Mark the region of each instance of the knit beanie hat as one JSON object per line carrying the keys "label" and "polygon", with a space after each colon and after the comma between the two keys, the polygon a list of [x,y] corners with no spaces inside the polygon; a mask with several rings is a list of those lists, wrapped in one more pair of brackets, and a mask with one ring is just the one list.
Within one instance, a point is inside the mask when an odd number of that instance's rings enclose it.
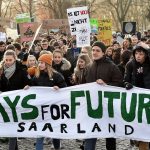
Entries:
{"label": "knit beanie hat", "polygon": [[99,41],[97,41],[93,43],[92,48],[95,46],[97,46],[101,49],[104,54],[106,50],[106,47],[104,43]]}
{"label": "knit beanie hat", "polygon": [[52,65],[52,55],[50,54],[44,54],[40,56],[38,60],[39,61],[45,62],[46,63],[50,65]]}

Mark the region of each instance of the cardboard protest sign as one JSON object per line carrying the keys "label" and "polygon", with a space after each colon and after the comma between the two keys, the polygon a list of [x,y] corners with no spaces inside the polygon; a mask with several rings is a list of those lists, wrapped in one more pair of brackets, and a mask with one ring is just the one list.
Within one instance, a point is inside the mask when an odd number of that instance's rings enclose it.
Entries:
{"label": "cardboard protest sign", "polygon": [[26,41],[24,42],[32,41],[36,32],[36,31],[38,27],[38,23],[34,22],[35,23],[31,22],[33,23],[23,23],[19,24],[21,38],[21,42],[23,42]]}
{"label": "cardboard protest sign", "polygon": [[67,13],[70,26],[71,34],[72,35],[76,35],[77,45],[77,47],[90,46],[90,36],[91,30],[89,18],[88,7],[86,6],[84,7],[80,7],[67,9]]}
{"label": "cardboard protest sign", "polygon": [[90,45],[90,31],[89,33],[90,29],[89,29],[85,26],[81,25],[83,26],[76,26],[77,33],[76,37],[77,43],[77,47],[91,46]]}
{"label": "cardboard protest sign", "polygon": [[135,34],[136,30],[136,22],[123,22],[123,26],[122,30],[123,34]]}
{"label": "cardboard protest sign", "polygon": [[106,46],[111,45],[112,37],[112,20],[110,19],[98,19],[98,27],[99,25],[98,30],[98,37],[97,35],[98,40],[99,40],[105,43]]}
{"label": "cardboard protest sign", "polygon": [[45,29],[49,30],[50,29],[57,29],[57,30],[62,32],[69,33],[70,32],[69,29],[69,24],[67,19],[50,19],[48,20],[43,20],[43,23],[42,28]]}
{"label": "cardboard protest sign", "polygon": [[[83,26],[87,26],[87,29],[90,29],[90,24],[89,17],[88,8],[86,5],[85,7],[81,7],[71,8],[67,9],[67,14],[69,22],[70,27],[71,35],[76,35],[77,33],[76,34],[77,29],[76,31],[76,26],[80,26],[79,25]],[[91,32],[90,30],[89,32]]]}

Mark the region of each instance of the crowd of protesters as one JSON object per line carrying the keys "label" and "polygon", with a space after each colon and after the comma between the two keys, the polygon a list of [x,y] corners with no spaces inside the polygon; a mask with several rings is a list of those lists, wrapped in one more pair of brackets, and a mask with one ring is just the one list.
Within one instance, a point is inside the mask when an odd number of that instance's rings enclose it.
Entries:
{"label": "crowd of protesters", "polygon": [[[102,42],[97,40],[96,35],[91,35],[91,46],[84,47],[80,48],[77,45],[75,36],[68,36],[65,34],[56,33],[44,34],[40,40],[35,40],[32,49],[29,51],[30,46],[28,42],[23,42],[23,43],[10,40],[11,38],[6,42],[0,41],[0,91],[3,92],[21,89],[27,90],[31,86],[40,86],[53,87],[56,91],[60,88],[93,82],[97,82],[97,84],[106,85],[110,85],[114,86],[123,87],[129,90],[134,86],[142,88],[150,89],[150,30],[139,37],[138,35],[133,35],[129,37],[123,37],[123,42],[119,43],[117,40],[118,33],[112,35],[112,41],[111,45],[107,46]],[[87,150],[95,150],[97,138],[93,138],[91,139],[85,139],[81,148]],[[131,146],[138,146],[140,150],[149,150],[149,143],[140,141],[131,140]],[[112,138],[106,138],[106,150],[116,150],[116,139]],[[9,150],[18,150],[17,138],[9,138]],[[41,137],[36,140],[36,144],[35,146],[36,150],[42,150],[44,138]],[[61,148],[61,139],[52,139],[54,147],[56,150]],[[1,141],[8,142],[8,139],[2,138]]]}

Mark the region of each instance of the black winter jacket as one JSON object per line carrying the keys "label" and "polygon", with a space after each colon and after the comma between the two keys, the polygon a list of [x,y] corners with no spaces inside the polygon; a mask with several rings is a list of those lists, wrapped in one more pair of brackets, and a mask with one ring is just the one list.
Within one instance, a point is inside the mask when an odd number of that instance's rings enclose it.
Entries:
{"label": "black winter jacket", "polygon": [[141,82],[138,78],[138,72],[137,72],[139,67],[141,68],[142,66],[143,70],[142,68],[143,72],[143,81],[144,87],[142,88],[145,88],[150,89],[150,62],[146,62],[142,64],[139,64],[139,63],[134,60],[136,59],[132,59],[132,60],[128,62],[126,66],[124,78],[124,82],[128,82],[134,85],[135,86],[140,87],[139,84],[139,82]]}
{"label": "black winter jacket", "polygon": [[52,77],[50,80],[48,74],[46,72],[42,71],[40,74],[40,76],[38,78],[36,77],[33,78],[32,83],[33,86],[42,86],[49,87],[58,86],[60,88],[66,87],[66,85],[65,81],[63,77],[60,73],[56,72],[54,72]]}
{"label": "black winter jacket", "polygon": [[27,72],[24,66],[23,64],[22,66],[22,63],[18,61],[16,61],[16,69],[14,73],[10,78],[9,80],[6,78],[4,73],[2,73],[1,78],[1,90],[2,92],[15,90],[22,89],[27,85],[30,85],[30,78],[29,80]]}
{"label": "black winter jacket", "polygon": [[123,76],[122,76],[120,71],[119,69],[114,63],[104,56],[104,57],[100,59],[95,61],[91,64],[87,70],[88,70],[86,80],[87,83],[94,82],[96,82],[97,79],[102,79],[106,84],[114,86],[123,86]]}

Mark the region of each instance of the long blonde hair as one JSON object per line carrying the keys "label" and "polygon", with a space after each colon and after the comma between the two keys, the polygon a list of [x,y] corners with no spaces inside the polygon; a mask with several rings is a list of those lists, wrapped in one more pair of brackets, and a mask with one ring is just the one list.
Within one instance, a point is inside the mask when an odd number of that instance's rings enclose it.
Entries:
{"label": "long blonde hair", "polygon": [[[51,65],[45,63],[46,67],[46,70],[48,74],[50,80],[52,77],[54,72],[56,72],[52,67]],[[35,73],[35,77],[38,78],[39,78],[41,72],[38,66],[37,69]]]}
{"label": "long blonde hair", "polygon": [[80,71],[79,64],[78,66],[79,59],[81,59],[85,61],[85,69],[91,62],[92,64],[92,61],[89,56],[90,55],[84,54],[80,54],[78,57],[77,63],[75,68],[74,71],[77,72],[75,71]]}
{"label": "long blonde hair", "polygon": [[33,55],[29,55],[27,59],[26,66],[29,67],[30,67],[29,64],[29,60],[30,58],[34,58],[35,62],[35,67],[36,67],[38,63],[35,56]]}

